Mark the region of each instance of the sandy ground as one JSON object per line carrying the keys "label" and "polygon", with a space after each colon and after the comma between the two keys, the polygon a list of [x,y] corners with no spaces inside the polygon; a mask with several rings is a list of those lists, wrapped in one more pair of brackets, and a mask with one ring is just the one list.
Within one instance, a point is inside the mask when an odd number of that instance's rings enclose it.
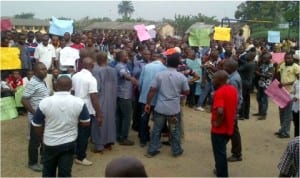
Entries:
{"label": "sandy ground", "polygon": [[[164,145],[161,149],[161,153],[155,157],[149,158],[144,157],[147,148],[142,148],[137,144],[131,147],[127,147],[115,145],[112,151],[106,151],[102,154],[91,153],[88,149],[88,159],[95,163],[89,167],[81,166],[74,164],[72,174],[75,177],[103,177],[106,164],[111,160],[117,157],[131,155],[136,157],[144,163],[149,176],[154,177],[162,176],[165,177],[214,177],[212,171],[214,164],[212,149],[210,139],[210,113],[195,111],[186,107],[184,109],[184,122],[185,134],[183,142],[184,154],[176,158],[172,157],[170,147]],[[267,119],[263,121],[259,121],[253,117],[249,120],[239,121],[239,125],[242,139],[243,153],[243,161],[233,163],[229,163],[229,175],[235,177],[274,177],[278,176],[278,172],[277,165],[284,150],[287,144],[290,139],[278,139],[273,133],[279,128],[278,108],[270,101],[269,112]],[[27,152],[28,142],[26,138],[27,128],[27,120],[24,116],[13,120],[1,122],[1,177],[40,177],[41,173],[34,172],[27,168]],[[257,104],[253,94],[251,106],[251,113],[257,112]],[[134,140],[138,144],[137,133],[130,130],[130,139]],[[227,146],[228,156],[230,152],[231,145],[230,142]],[[89,150],[93,145],[89,144]]]}

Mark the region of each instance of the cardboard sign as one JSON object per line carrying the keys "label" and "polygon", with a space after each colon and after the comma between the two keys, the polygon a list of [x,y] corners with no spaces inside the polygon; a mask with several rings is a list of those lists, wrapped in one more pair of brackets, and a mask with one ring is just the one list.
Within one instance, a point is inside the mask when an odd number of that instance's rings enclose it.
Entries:
{"label": "cardboard sign", "polygon": [[12,24],[10,19],[2,19],[0,20],[1,26],[1,31],[11,31],[12,29]]}
{"label": "cardboard sign", "polygon": [[147,30],[144,24],[140,24],[142,25],[135,25],[134,27],[135,31],[136,29],[137,35],[140,41],[144,41],[150,39],[151,39],[151,37],[147,31]]}
{"label": "cardboard sign", "polygon": [[21,69],[20,51],[19,48],[13,47],[1,47],[0,58],[0,70],[6,70]]}
{"label": "cardboard sign", "polygon": [[280,43],[280,31],[268,31],[268,42],[271,43]]}
{"label": "cardboard sign", "polygon": [[60,52],[60,56],[59,61],[60,61],[60,65],[65,66],[75,66],[75,62],[78,58],[79,60],[79,50],[69,47],[67,47],[63,48]]}
{"label": "cardboard sign", "polygon": [[279,81],[275,79],[269,86],[265,91],[266,94],[270,97],[273,102],[277,104],[280,108],[283,108],[287,106],[291,100],[289,93],[284,87],[280,88],[279,87]]}
{"label": "cardboard sign", "polygon": [[225,41],[230,41],[231,39],[231,28],[215,27],[214,30],[214,34],[213,38],[214,40]]}
{"label": "cardboard sign", "polygon": [[210,29],[206,28],[204,29],[191,29],[189,36],[189,45],[192,46],[210,46],[210,39],[209,35],[210,33]]}
{"label": "cardboard sign", "polygon": [[63,36],[65,32],[69,32],[71,35],[73,32],[73,20],[60,20],[54,17],[52,17],[52,22],[50,22],[50,24],[49,33],[52,34],[60,36]]}
{"label": "cardboard sign", "polygon": [[273,53],[272,56],[272,63],[275,63],[280,64],[284,61],[285,53]]}

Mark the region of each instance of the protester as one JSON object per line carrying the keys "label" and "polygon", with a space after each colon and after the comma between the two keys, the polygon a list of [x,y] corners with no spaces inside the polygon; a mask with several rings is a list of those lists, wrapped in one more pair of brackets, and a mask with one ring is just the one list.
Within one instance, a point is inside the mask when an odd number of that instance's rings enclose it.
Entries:
{"label": "protester", "polygon": [[[32,124],[35,128],[36,133],[40,140],[43,140],[43,159],[43,177],[71,177],[73,161],[73,157],[75,149],[76,140],[78,133],[78,123],[83,127],[88,127],[90,123],[89,112],[83,100],[70,94],[70,91],[72,87],[72,80],[66,76],[61,76],[57,81],[57,92],[53,96],[43,99],[40,103],[36,111],[32,120]],[[56,176],[56,169],[58,169],[58,173]]]}
{"label": "protester", "polygon": [[[102,123],[102,114],[100,108],[98,97],[98,93],[97,82],[93,76],[91,72],[94,66],[92,57],[87,57],[83,59],[83,69],[79,72],[73,75],[72,80],[73,90],[76,97],[82,98],[85,103],[88,109],[90,115],[91,121],[91,125],[96,124],[100,127]],[[88,140],[90,136],[91,132],[90,126],[88,127],[84,127],[78,126],[78,135],[76,143],[77,144],[76,149],[76,156],[75,163],[83,165],[88,166],[92,165],[92,162],[86,159],[86,152],[88,144]]]}
{"label": "protester", "polygon": [[102,126],[99,128],[97,124],[93,124],[91,129],[91,133],[94,145],[93,152],[98,152],[102,153],[104,149],[111,150],[113,145],[116,140],[116,121],[115,123],[116,117],[115,117],[117,102],[116,104],[117,98],[117,72],[113,67],[108,66],[107,61],[107,54],[103,52],[98,52],[96,55],[96,59],[97,63],[94,67],[92,72],[97,81],[98,91],[98,99],[100,103],[100,107],[102,110],[103,121],[102,122]]}
{"label": "protester", "polygon": [[171,136],[170,139],[172,154],[175,157],[182,155],[183,151],[181,144],[181,134],[180,136],[181,121],[179,116],[180,112],[180,94],[189,95],[189,90],[188,81],[184,75],[176,71],[180,61],[179,53],[175,53],[167,56],[167,70],[161,72],[157,74],[151,83],[151,87],[147,97],[147,102],[145,106],[145,112],[150,114],[151,106],[151,101],[157,92],[157,101],[154,110],[154,125],[152,130],[150,143],[147,152],[146,157],[152,157],[156,155],[161,151],[157,150],[160,148],[160,135],[166,121],[168,122]]}
{"label": "protester", "polygon": [[[23,95],[22,99],[22,103],[27,111],[28,111],[28,124],[30,127],[29,134],[30,134],[28,150],[28,154],[29,158],[28,163],[29,168],[33,170],[34,171],[42,171],[42,166],[38,162],[38,149],[40,146],[40,153],[42,153],[42,142],[39,138],[34,129],[31,123],[33,115],[34,115],[36,111],[41,100],[49,96],[49,91],[44,81],[43,81],[47,74],[47,69],[46,67],[43,63],[39,62],[35,64],[34,69],[34,75],[26,86]],[[42,157],[41,159],[41,164],[42,162]]]}
{"label": "protester", "polygon": [[35,58],[37,62],[41,62],[44,63],[47,69],[48,70],[52,69],[52,68],[54,65],[54,60],[56,60],[56,56],[54,46],[50,44],[48,44],[49,38],[50,37],[46,34],[44,34],[42,38],[42,43],[38,45],[36,49],[35,48],[34,57]]}
{"label": "protester", "polygon": [[300,109],[299,102],[299,95],[300,97],[299,89],[300,85],[299,78],[299,72],[300,72],[299,70],[297,74],[296,72],[296,76],[297,80],[295,80],[291,94],[292,102],[293,102],[292,105],[293,118],[294,128],[294,135],[295,137],[299,136],[299,113]]}
{"label": "protester", "polygon": [[213,100],[212,111],[211,126],[212,124],[211,131],[211,138],[214,156],[215,161],[216,175],[218,177],[228,177],[228,171],[226,151],[226,145],[232,135],[234,131],[234,124],[237,110],[238,98],[238,94],[236,89],[231,85],[227,84],[228,75],[224,70],[219,70],[214,74],[213,79],[213,85],[215,89]]}
{"label": "protester", "polygon": [[134,157],[122,157],[114,159],[108,163],[105,169],[105,177],[148,177],[146,172],[144,164],[139,160]]}

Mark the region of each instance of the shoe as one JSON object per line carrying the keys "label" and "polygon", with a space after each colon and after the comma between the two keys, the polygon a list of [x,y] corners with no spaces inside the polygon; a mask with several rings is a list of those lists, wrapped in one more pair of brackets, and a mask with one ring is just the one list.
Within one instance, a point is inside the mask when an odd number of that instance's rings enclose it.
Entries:
{"label": "shoe", "polygon": [[86,166],[91,166],[93,163],[85,158],[81,161],[77,159],[75,159],[75,163]]}
{"label": "shoe", "polygon": [[134,142],[130,140],[125,140],[118,143],[121,145],[126,146],[130,146],[134,145]]}
{"label": "shoe", "polygon": [[266,116],[261,116],[256,120],[266,120]]}
{"label": "shoe", "polygon": [[282,133],[277,136],[280,138],[290,138],[290,135]]}
{"label": "shoe", "polygon": [[103,154],[103,150],[101,150],[91,149],[91,152],[96,153]]}
{"label": "shoe", "polygon": [[146,146],[148,144],[144,143],[140,143],[140,147],[142,147],[142,148]]}
{"label": "shoe", "polygon": [[278,136],[281,135],[281,132],[277,131],[279,132],[276,132],[273,134]]}
{"label": "shoe", "polygon": [[198,107],[194,110],[204,112],[206,110],[200,106],[201,107]]}
{"label": "shoe", "polygon": [[245,120],[247,119],[243,117],[239,117],[238,120]]}
{"label": "shoe", "polygon": [[163,145],[170,146],[171,145],[169,141],[165,141],[161,142]]}
{"label": "shoe", "polygon": [[252,116],[261,116],[261,114],[259,113],[254,113],[256,114],[252,114]]}
{"label": "shoe", "polygon": [[229,162],[233,162],[242,161],[242,157],[230,156],[232,157],[227,158],[228,163]]}
{"label": "shoe", "polygon": [[179,152],[172,155],[175,157],[177,157],[183,154],[184,150],[182,150]]}
{"label": "shoe", "polygon": [[27,166],[34,171],[37,172],[42,172],[43,168],[40,164],[36,164],[32,165]]}
{"label": "shoe", "polygon": [[151,158],[155,156],[161,152],[157,150],[158,151],[150,152],[149,152],[146,154],[144,155],[148,158]]}

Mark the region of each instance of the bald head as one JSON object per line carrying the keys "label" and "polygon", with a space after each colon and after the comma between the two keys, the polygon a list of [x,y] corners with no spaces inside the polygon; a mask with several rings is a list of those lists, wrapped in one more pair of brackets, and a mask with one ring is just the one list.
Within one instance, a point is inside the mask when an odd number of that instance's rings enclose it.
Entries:
{"label": "bald head", "polygon": [[215,71],[213,78],[213,84],[215,88],[218,88],[223,85],[227,83],[228,77],[228,73],[224,70],[220,70],[216,72]]}
{"label": "bald head", "polygon": [[232,59],[227,59],[224,61],[223,68],[228,74],[230,74],[237,70],[238,66],[238,65],[237,61],[236,61]]}
{"label": "bald head", "polygon": [[106,166],[105,173],[105,177],[147,177],[147,172],[146,174],[145,168],[142,162],[137,159],[133,157],[122,157],[113,160]]}
{"label": "bald head", "polygon": [[83,60],[83,68],[91,71],[93,69],[94,63],[93,59],[90,57],[85,57]]}
{"label": "bald head", "polygon": [[70,91],[72,87],[72,79],[71,81],[70,77],[66,76],[62,76],[60,77],[59,77],[57,81],[56,88],[58,91]]}

